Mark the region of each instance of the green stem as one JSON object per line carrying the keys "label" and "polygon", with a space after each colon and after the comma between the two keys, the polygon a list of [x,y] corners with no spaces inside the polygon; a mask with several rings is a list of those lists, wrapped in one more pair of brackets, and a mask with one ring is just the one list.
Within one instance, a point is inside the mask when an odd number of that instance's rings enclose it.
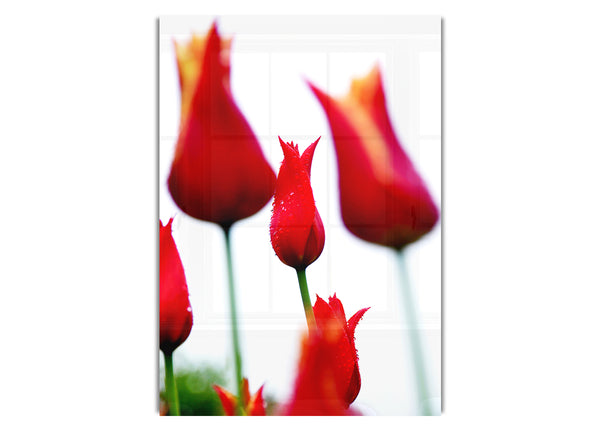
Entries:
{"label": "green stem", "polygon": [[223,227],[225,238],[229,287],[229,298],[232,335],[235,370],[235,379],[237,387],[237,393],[239,402],[236,409],[238,414],[242,414],[243,411],[241,406],[246,405],[247,400],[243,400],[244,394],[243,389],[242,358],[239,337],[237,313],[235,289],[231,248],[230,227]]}
{"label": "green stem", "polygon": [[180,416],[179,402],[175,379],[174,380],[173,365],[173,352],[168,354],[164,352],[165,366],[165,383],[167,396],[167,400],[169,408],[169,415],[174,416]]}
{"label": "green stem", "polygon": [[425,367],[423,351],[418,324],[416,302],[413,297],[412,290],[409,278],[405,255],[402,251],[398,251],[397,256],[401,279],[401,289],[402,297],[406,319],[409,329],[410,342],[414,367],[415,377],[418,397],[421,407],[421,414],[425,416],[432,416],[429,398],[427,376]]}
{"label": "green stem", "polygon": [[316,327],[316,323],[310,299],[307,282],[305,269],[296,269],[300,289],[303,305],[309,330]]}

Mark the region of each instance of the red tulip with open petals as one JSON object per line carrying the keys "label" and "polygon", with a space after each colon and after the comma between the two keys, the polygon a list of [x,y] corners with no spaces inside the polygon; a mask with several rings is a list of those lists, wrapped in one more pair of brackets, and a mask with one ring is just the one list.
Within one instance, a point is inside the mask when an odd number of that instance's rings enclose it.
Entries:
{"label": "red tulip with open petals", "polygon": [[311,88],[326,112],[332,133],[337,157],[341,211],[344,224],[356,236],[367,241],[399,249],[417,240],[432,230],[439,218],[439,212],[424,183],[400,143],[393,129],[386,107],[386,102],[379,68],[375,67],[365,78],[353,80],[349,94],[344,98],[336,99],[309,83]]}
{"label": "red tulip with open petals", "polygon": [[181,112],[180,131],[168,180],[168,188],[175,203],[187,214],[195,218],[216,223],[227,228],[237,221],[255,214],[270,200],[274,188],[275,174],[265,158],[258,141],[244,116],[236,104],[230,89],[230,66],[229,53],[230,41],[220,39],[215,23],[205,37],[194,36],[188,45],[175,45],[181,92]]}
{"label": "red tulip with open petals", "polygon": [[172,219],[165,225],[159,220],[160,228],[159,242],[160,240],[159,293],[160,348],[166,355],[170,354],[188,338],[192,327],[193,317],[185,275],[180,256],[172,236]]}
{"label": "red tulip with open petals", "polygon": [[271,243],[276,254],[283,263],[298,270],[303,270],[317,259],[323,250],[325,239],[324,227],[316,206],[310,182],[311,165],[315,149],[320,137],[314,142],[300,155],[297,144],[285,142],[279,137],[284,156],[276,182],[270,228]]}
{"label": "red tulip with open petals", "polygon": [[[247,378],[244,378],[242,384],[245,404],[242,408],[247,416],[265,416],[265,408],[262,394],[264,385],[259,388],[254,395],[250,396],[249,387]],[[237,397],[225,389],[218,385],[213,385],[213,388],[219,396],[224,411],[227,416],[234,416],[237,402]]]}
{"label": "red tulip with open petals", "polygon": [[348,407],[356,398],[360,390],[361,382],[358,366],[358,358],[355,346],[354,335],[356,326],[368,308],[363,308],[356,313],[346,322],[345,313],[341,302],[334,294],[327,303],[318,296],[313,309],[318,330],[310,331],[303,341],[298,373],[292,400],[284,407],[283,414],[288,415],[353,415],[357,413]]}
{"label": "red tulip with open petals", "polygon": [[344,394],[344,399],[347,405],[351,404],[356,398],[360,390],[361,382],[358,364],[358,357],[355,345],[355,332],[356,326],[365,313],[370,307],[364,308],[358,311],[347,321],[342,303],[334,293],[333,297],[329,297],[329,303],[327,303],[317,295],[317,300],[313,308],[317,326],[320,331],[325,333],[334,332],[342,330],[345,337],[340,337],[337,341],[338,358],[337,363],[337,370],[340,382],[347,382],[346,386],[347,388]]}

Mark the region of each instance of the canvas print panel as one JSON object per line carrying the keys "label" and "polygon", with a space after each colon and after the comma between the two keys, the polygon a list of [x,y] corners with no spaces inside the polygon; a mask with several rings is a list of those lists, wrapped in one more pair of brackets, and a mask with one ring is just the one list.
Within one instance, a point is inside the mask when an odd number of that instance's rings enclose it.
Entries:
{"label": "canvas print panel", "polygon": [[442,312],[441,259],[442,194],[441,175],[441,19],[437,17],[282,17],[203,16],[161,18],[159,34],[159,230],[160,234],[159,321],[159,411],[169,415],[441,415]]}

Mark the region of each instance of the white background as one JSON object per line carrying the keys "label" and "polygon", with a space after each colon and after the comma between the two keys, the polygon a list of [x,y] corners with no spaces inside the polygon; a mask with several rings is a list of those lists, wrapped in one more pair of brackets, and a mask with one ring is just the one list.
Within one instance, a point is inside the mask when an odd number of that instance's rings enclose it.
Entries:
{"label": "white background", "polygon": [[[2,213],[0,325],[3,339],[0,415],[4,427],[28,429],[55,424],[70,429],[142,428],[147,429],[195,429],[218,426],[223,419],[170,419],[155,417],[155,366],[147,361],[155,355],[156,313],[147,289],[153,289],[156,276],[147,270],[156,266],[155,238],[147,235],[155,230],[157,155],[147,150],[155,147],[156,125],[157,16],[166,14],[273,13],[389,13],[388,2],[328,4],[310,1],[290,8],[261,1],[220,8],[194,2],[170,2],[168,7],[154,2],[83,4],[72,2],[20,3],[15,10],[2,5],[0,91],[2,153],[0,159]],[[444,415],[436,418],[353,418],[347,426],[383,426],[390,428],[470,430],[545,427],[584,429],[597,427],[600,352],[597,344],[599,291],[598,162],[600,96],[597,13],[576,0],[563,6],[507,1],[496,5],[465,1],[452,3],[425,1],[392,10],[400,14],[432,14],[444,16],[444,397]],[[259,426],[302,429],[310,420],[269,418]]]}
{"label": "white background", "polygon": [[[363,386],[353,406],[368,415],[413,415],[419,413],[413,376],[410,343],[399,291],[401,281],[394,251],[359,240],[346,230],[340,216],[336,158],[325,113],[303,79],[307,79],[334,96],[346,96],[353,78],[363,77],[378,63],[384,81],[388,110],[399,136],[438,205],[441,201],[441,19],[437,17],[371,18],[261,17],[219,16],[218,25],[223,38],[233,35],[231,59],[231,86],[236,102],[255,131],[265,156],[277,173],[283,156],[278,137],[298,143],[301,152],[320,135],[311,171],[312,187],[326,233],[324,253],[306,270],[311,301],[337,294],[344,306],[348,318],[360,308],[371,307],[355,333]],[[227,366],[226,377],[234,377],[233,369],[223,233],[215,224],[199,221],[180,212],[166,187],[179,127],[180,94],[173,40],[186,43],[192,33],[204,35],[215,18],[210,16],[161,18],[159,52],[159,215],[164,222],[174,215],[173,234],[184,265],[194,317],[192,332],[184,344],[175,351],[175,366],[207,364],[220,368]],[[271,213],[271,201],[259,213],[233,225],[232,238],[244,375],[249,378],[251,391],[265,383],[264,394],[283,403],[290,398],[296,374],[301,334],[307,328],[295,271],[279,261],[270,244],[268,229]],[[418,327],[424,350],[430,402],[438,412],[441,398],[441,220],[431,233],[406,249],[407,267],[418,309]],[[392,391],[389,382],[397,382]]]}

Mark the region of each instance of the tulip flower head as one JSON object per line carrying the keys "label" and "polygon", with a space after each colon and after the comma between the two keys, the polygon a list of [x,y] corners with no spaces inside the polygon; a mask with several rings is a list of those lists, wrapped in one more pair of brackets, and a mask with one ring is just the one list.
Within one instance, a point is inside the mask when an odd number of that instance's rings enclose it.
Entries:
{"label": "tulip flower head", "polygon": [[358,358],[355,346],[354,335],[356,326],[368,308],[364,308],[355,313],[347,322],[341,301],[335,295],[329,298],[329,304],[318,296],[313,308],[318,330],[309,332],[303,341],[299,366],[293,397],[290,403],[286,406],[284,411],[286,415],[347,415],[356,414],[348,407],[356,398],[360,390],[361,382],[358,366]]}
{"label": "tulip flower head", "polygon": [[268,202],[273,193],[275,176],[262,151],[258,141],[244,116],[237,106],[230,89],[230,41],[221,39],[215,23],[205,37],[194,36],[187,45],[175,44],[181,92],[181,115],[179,135],[168,181],[168,188],[175,203],[187,214],[195,218],[216,223],[229,228],[234,222],[255,214]]}
{"label": "tulip flower head", "polygon": [[328,118],[337,156],[341,211],[344,223],[351,233],[367,241],[399,249],[417,240],[433,229],[439,218],[439,212],[424,183],[403,148],[393,129],[386,107],[386,101],[379,68],[375,67],[365,78],[353,80],[349,94],[344,98],[334,98],[309,83],[312,90],[324,109]]}
{"label": "tulip flower head", "polygon": [[[254,395],[250,396],[249,387],[247,378],[243,378],[243,390],[245,403],[242,407],[246,415],[253,416],[265,416],[265,411],[264,402],[262,394],[264,386],[263,384]],[[237,397],[218,385],[213,385],[213,387],[220,399],[224,411],[227,416],[234,416],[237,402]]]}
{"label": "tulip flower head", "polygon": [[311,166],[315,148],[320,138],[314,142],[300,155],[297,144],[285,142],[279,137],[284,156],[276,182],[270,228],[271,243],[276,254],[283,263],[298,270],[302,270],[315,261],[320,255],[324,247],[325,235],[323,223],[316,207],[310,181]]}
{"label": "tulip flower head", "polygon": [[185,275],[181,260],[172,235],[172,225],[173,219],[171,218],[165,227],[160,220],[160,239],[159,312],[160,336],[160,349],[166,354],[170,354],[188,338],[192,327],[193,317]]}

